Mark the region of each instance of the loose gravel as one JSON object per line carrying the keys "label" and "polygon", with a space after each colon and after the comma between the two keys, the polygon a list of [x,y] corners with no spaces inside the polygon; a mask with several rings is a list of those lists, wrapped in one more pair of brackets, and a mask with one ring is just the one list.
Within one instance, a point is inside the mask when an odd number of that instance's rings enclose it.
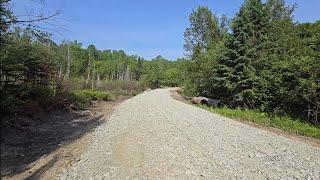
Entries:
{"label": "loose gravel", "polygon": [[67,168],[59,178],[63,179],[320,179],[320,149],[316,147],[243,124],[175,100],[170,97],[169,89],[157,89],[136,96],[119,105],[107,122],[95,129],[93,140],[82,155],[79,161]]}

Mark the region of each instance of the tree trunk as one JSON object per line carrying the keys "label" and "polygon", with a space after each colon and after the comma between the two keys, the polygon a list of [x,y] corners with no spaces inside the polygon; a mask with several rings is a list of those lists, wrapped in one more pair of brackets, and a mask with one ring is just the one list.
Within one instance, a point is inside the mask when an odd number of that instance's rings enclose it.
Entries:
{"label": "tree trunk", "polygon": [[89,59],[88,66],[87,70],[88,68],[88,73],[86,81],[86,86],[87,88],[90,78],[90,69],[91,59],[91,55],[89,50]]}
{"label": "tree trunk", "polygon": [[70,46],[68,43],[67,48],[67,72],[66,77],[68,80],[70,73],[71,60],[70,57]]}

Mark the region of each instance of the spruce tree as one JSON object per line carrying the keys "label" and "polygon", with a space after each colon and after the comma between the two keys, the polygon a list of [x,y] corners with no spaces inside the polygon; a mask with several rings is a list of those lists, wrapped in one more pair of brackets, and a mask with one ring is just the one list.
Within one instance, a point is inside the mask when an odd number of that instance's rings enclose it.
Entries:
{"label": "spruce tree", "polygon": [[229,105],[234,106],[243,106],[251,108],[254,108],[256,104],[256,94],[255,90],[257,85],[257,73],[255,69],[255,65],[258,61],[260,57],[266,41],[266,30],[268,25],[266,13],[264,5],[260,0],[246,0],[238,13],[231,23],[232,32],[231,37],[227,38],[225,44],[226,48],[219,61],[220,65],[216,70],[212,78],[217,87],[213,89],[219,90],[222,85],[222,91],[225,99],[227,99]]}

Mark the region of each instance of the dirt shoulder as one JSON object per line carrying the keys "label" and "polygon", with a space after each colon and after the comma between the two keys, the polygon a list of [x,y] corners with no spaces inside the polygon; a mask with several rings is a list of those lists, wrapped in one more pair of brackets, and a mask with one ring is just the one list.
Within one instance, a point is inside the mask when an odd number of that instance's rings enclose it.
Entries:
{"label": "dirt shoulder", "polygon": [[[258,125],[252,122],[245,121],[234,119],[232,119],[232,120],[240,122],[266,131],[271,132],[277,135],[287,137],[287,138],[295,140],[306,143],[307,144],[320,148],[320,140],[315,138],[298,135],[294,133],[287,132],[280,129]],[[170,91],[171,95],[172,98],[181,102],[188,104],[193,105],[193,104],[179,93],[179,90],[181,90],[177,88]],[[222,116],[221,114],[220,116]]]}
{"label": "dirt shoulder", "polygon": [[2,179],[56,179],[62,171],[66,167],[79,160],[80,155],[84,152],[88,144],[92,139],[92,130],[99,125],[107,122],[108,116],[110,116],[115,107],[127,99],[121,99],[123,100],[94,102],[87,110],[74,113],[63,111],[51,112],[38,118],[42,121],[25,127],[16,128],[12,129],[8,128],[1,132],[2,137],[1,150],[1,173]]}

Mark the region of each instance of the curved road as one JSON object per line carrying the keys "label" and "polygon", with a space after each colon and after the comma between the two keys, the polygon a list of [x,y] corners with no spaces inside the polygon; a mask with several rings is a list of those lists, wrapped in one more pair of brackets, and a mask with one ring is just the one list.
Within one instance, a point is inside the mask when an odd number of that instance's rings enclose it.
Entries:
{"label": "curved road", "polygon": [[171,99],[169,89],[157,89],[136,96],[121,104],[113,113],[106,123],[96,128],[93,139],[80,160],[66,169],[60,177],[62,179],[320,179],[320,149],[315,147],[261,130],[211,113],[196,107]]}

